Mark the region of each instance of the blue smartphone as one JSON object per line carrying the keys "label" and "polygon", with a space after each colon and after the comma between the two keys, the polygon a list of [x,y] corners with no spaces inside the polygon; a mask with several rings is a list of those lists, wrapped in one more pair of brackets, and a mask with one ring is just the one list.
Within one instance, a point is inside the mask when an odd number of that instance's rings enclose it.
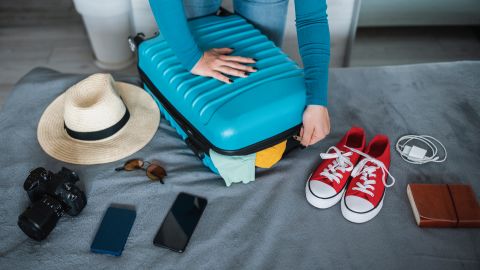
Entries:
{"label": "blue smartphone", "polygon": [[107,210],[102,220],[101,224],[91,245],[91,251],[95,253],[106,254],[117,256],[121,255],[134,222],[136,215],[135,210],[123,208],[114,207],[110,206]]}

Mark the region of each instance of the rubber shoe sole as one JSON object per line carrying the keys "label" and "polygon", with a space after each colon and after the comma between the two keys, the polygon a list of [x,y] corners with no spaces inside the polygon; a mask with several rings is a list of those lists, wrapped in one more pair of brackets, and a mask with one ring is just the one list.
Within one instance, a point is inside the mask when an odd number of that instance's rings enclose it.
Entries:
{"label": "rubber shoe sole", "polygon": [[374,218],[380,211],[383,206],[383,202],[385,198],[385,196],[384,195],[378,206],[369,211],[361,213],[353,211],[348,208],[345,203],[345,197],[342,197],[341,202],[341,211],[343,216],[349,221],[355,223],[364,223]]}
{"label": "rubber shoe sole", "polygon": [[306,198],[309,203],[313,206],[320,209],[324,209],[329,208],[333,206],[339,202],[341,200],[344,193],[347,185],[345,185],[343,189],[337,194],[332,197],[328,198],[320,198],[313,194],[309,186],[310,181],[307,181],[305,190],[306,192]]}

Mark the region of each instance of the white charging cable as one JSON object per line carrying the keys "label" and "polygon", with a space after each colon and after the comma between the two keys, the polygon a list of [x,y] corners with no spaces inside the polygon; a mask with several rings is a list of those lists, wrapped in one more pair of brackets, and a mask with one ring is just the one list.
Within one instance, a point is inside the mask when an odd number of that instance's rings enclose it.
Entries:
{"label": "white charging cable", "polygon": [[[438,140],[431,136],[425,135],[405,135],[398,139],[396,146],[396,150],[400,155],[404,161],[414,164],[423,164],[431,162],[439,163],[444,162],[447,158],[447,151],[444,145]],[[410,141],[419,141],[428,146],[432,155],[427,156],[427,149],[421,148],[420,146],[412,145],[407,145]],[[444,156],[441,160],[438,154],[438,149],[434,142],[436,142],[443,148]]]}

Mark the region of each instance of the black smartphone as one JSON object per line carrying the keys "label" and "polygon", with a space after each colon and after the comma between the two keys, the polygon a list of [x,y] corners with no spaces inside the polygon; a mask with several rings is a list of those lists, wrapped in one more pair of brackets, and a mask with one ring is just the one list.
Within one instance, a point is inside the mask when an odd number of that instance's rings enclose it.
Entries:
{"label": "black smartphone", "polygon": [[110,206],[107,210],[104,216],[94,239],[91,245],[91,251],[95,253],[108,254],[116,256],[120,256],[126,243],[127,239],[136,217],[136,213],[135,210],[123,208],[114,207]]}
{"label": "black smartphone", "polygon": [[155,237],[153,243],[157,246],[167,248],[179,252],[184,252],[185,249],[207,205],[207,200],[204,198],[182,192],[178,195],[171,208],[165,217],[162,224]]}

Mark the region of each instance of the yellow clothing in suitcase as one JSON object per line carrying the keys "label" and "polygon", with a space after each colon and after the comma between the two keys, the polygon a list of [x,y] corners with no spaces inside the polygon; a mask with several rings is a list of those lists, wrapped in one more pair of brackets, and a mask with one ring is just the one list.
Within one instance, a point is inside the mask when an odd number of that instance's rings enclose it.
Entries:
{"label": "yellow clothing in suitcase", "polygon": [[276,164],[281,158],[286,148],[286,145],[287,141],[283,141],[283,142],[269,148],[263,150],[256,153],[256,157],[255,164],[257,167],[264,168],[269,168]]}

